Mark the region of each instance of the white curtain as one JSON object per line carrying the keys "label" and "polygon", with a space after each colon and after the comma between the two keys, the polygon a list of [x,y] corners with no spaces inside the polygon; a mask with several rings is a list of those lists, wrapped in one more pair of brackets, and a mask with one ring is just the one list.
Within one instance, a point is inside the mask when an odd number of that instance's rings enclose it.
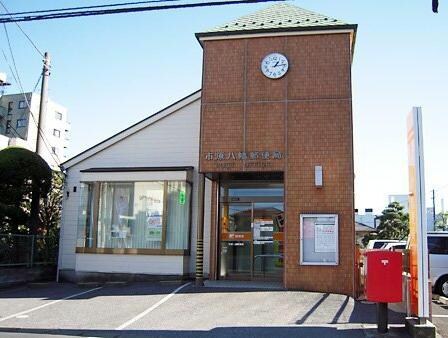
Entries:
{"label": "white curtain", "polygon": [[168,203],[167,214],[166,249],[188,249],[189,214],[190,194],[189,186],[184,182],[179,182],[173,181],[168,183],[168,194],[167,203]]}

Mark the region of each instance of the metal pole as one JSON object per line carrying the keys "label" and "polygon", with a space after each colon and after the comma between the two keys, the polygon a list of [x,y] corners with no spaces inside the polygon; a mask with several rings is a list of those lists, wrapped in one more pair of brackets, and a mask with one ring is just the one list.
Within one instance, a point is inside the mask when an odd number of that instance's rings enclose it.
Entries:
{"label": "metal pole", "polygon": [[379,333],[387,333],[388,331],[388,304],[386,303],[377,303],[377,329]]}
{"label": "metal pole", "polygon": [[435,200],[435,191],[433,188],[432,192],[433,206],[433,226],[431,230],[435,230],[436,221],[436,217]]}
{"label": "metal pole", "polygon": [[197,232],[196,255],[196,261],[195,286],[203,286],[203,236],[204,222],[205,184],[205,176],[203,173],[199,173],[198,186],[198,199]]}
{"label": "metal pole", "polygon": [[50,75],[50,56],[48,52],[45,52],[44,56],[43,65],[42,76],[41,91],[40,102],[38,122],[37,128],[36,151],[38,155],[42,148],[43,137],[41,129],[41,126],[43,119],[44,114],[45,116],[47,104],[48,98],[47,99],[48,93],[48,79]]}

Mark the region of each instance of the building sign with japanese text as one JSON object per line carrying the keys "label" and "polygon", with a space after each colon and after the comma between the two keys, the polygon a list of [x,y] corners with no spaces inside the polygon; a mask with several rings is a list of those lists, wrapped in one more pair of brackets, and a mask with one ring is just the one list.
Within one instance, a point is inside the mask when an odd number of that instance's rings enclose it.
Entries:
{"label": "building sign with japanese text", "polygon": [[281,160],[283,157],[283,153],[279,151],[253,151],[245,152],[247,151],[232,152],[228,152],[219,151],[215,152],[207,152],[205,155],[205,160],[210,161],[244,161],[249,160],[247,161],[270,160]]}

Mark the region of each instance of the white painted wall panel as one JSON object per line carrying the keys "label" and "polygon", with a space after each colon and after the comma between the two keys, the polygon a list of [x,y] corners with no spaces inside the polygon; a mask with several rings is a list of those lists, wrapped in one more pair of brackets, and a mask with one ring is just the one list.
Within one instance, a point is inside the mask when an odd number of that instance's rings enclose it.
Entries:
{"label": "white painted wall panel", "polygon": [[146,274],[175,275],[179,275],[183,273],[183,256],[162,256],[142,255],[92,254],[76,254],[76,271],[91,272],[125,273]]}

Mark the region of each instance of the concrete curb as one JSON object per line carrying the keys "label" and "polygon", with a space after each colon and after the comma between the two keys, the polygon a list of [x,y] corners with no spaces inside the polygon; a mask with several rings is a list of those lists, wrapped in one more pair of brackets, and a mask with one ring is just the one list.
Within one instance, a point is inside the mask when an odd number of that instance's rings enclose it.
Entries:
{"label": "concrete curb", "polygon": [[411,337],[416,338],[436,338],[436,327],[430,321],[426,321],[426,323],[424,324],[420,324],[418,318],[408,317],[406,319],[406,327]]}

